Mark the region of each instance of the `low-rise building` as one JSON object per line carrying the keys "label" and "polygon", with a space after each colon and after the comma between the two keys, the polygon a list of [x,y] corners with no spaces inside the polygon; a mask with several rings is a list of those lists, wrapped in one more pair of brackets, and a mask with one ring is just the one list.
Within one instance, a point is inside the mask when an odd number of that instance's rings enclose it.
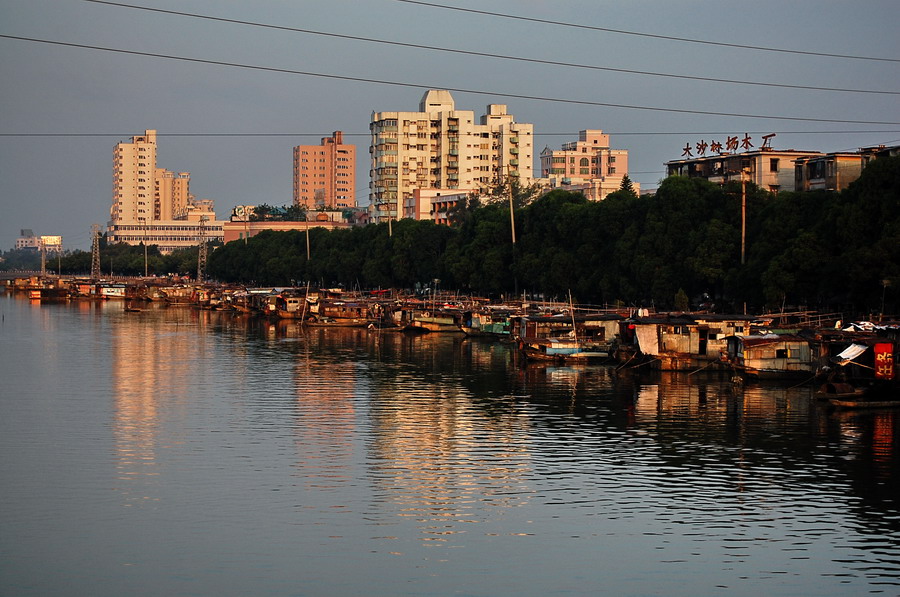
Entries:
{"label": "low-rise building", "polygon": [[304,231],[314,228],[323,228],[329,230],[349,228],[354,225],[352,221],[348,219],[346,210],[331,210],[311,211],[307,212],[308,219],[299,221],[267,220],[252,220],[250,215],[253,211],[253,206],[239,206],[234,209],[230,221],[222,222],[223,242],[227,243],[237,240],[246,240],[264,231],[290,231],[295,230]]}
{"label": "low-rise building", "polygon": [[817,190],[834,191],[840,191],[845,189],[854,181],[858,179],[866,165],[878,157],[896,155],[898,147],[888,148],[884,146],[878,146],[861,149],[855,152],[833,152],[818,156],[799,158],[795,160],[795,189],[799,191],[813,191]]}
{"label": "low-rise building", "polygon": [[[578,141],[565,143],[560,150],[552,150],[548,147],[541,152],[541,178],[534,180],[548,190],[560,189],[583,193],[588,199],[598,201],[621,188],[624,179],[628,174],[628,150],[610,148],[609,135],[600,130],[581,130]],[[632,181],[632,187],[636,193],[640,193],[640,186]]]}
{"label": "low-rise building", "polygon": [[33,230],[29,229],[20,229],[20,235],[15,242],[15,250],[26,249],[31,249],[36,250],[40,248],[40,238],[34,234]]}
{"label": "low-rise building", "polygon": [[414,189],[412,198],[408,199],[404,211],[411,213],[413,218],[420,220],[431,220],[438,224],[449,225],[451,210],[462,200],[479,192],[474,189],[450,189],[428,188],[426,189]]}
{"label": "low-rise building", "polygon": [[665,166],[669,177],[674,175],[703,178],[718,184],[724,184],[731,181],[742,181],[750,182],[763,189],[773,192],[796,190],[795,173],[795,161],[799,159],[809,159],[824,156],[820,151],[778,150],[765,147],[740,153],[723,153],[666,162]]}

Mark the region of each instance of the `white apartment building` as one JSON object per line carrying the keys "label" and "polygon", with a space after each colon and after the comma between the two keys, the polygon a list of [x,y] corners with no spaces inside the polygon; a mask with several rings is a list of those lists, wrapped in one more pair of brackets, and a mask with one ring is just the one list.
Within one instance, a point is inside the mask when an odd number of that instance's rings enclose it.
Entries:
{"label": "white apartment building", "polygon": [[417,217],[414,189],[438,189],[451,190],[481,188],[505,177],[516,177],[525,184],[530,183],[533,175],[533,124],[516,123],[504,104],[490,104],[477,122],[473,111],[457,110],[451,94],[445,90],[429,90],[422,98],[418,112],[373,112],[370,125],[370,216],[375,222],[407,217]]}
{"label": "white apartment building", "polygon": [[[561,150],[552,150],[548,147],[541,152],[541,178],[539,182],[547,189],[561,189],[581,192],[590,200],[601,200],[611,193],[620,189],[623,179],[628,173],[628,150],[611,149],[609,135],[600,130],[581,130],[578,141],[563,144]],[[639,184],[632,181],[632,186],[639,195]]]}
{"label": "white apartment building", "polygon": [[222,222],[215,219],[213,200],[196,200],[190,192],[190,172],[173,172],[157,167],[157,134],[155,130],[146,130],[144,135],[136,136],[129,142],[120,142],[115,146],[113,158],[113,198],[107,230],[109,242],[157,244],[163,253],[198,245],[201,235],[208,241],[222,241]]}

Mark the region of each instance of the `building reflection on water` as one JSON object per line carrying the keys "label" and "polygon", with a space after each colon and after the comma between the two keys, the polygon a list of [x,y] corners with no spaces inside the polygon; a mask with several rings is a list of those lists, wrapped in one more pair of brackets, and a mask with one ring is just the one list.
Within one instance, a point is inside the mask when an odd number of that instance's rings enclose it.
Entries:
{"label": "building reflection on water", "polygon": [[[535,484],[540,460],[561,446],[534,443],[535,438],[549,438],[547,424],[647,434],[654,444],[653,456],[702,471],[712,451],[739,469],[805,463],[812,470],[831,470],[838,466],[865,499],[861,505],[889,511],[898,503],[892,492],[898,472],[897,431],[900,424],[894,411],[840,413],[815,400],[810,385],[768,384],[735,385],[730,379],[712,375],[667,374],[636,375],[603,366],[525,366],[508,346],[437,335],[416,336],[351,329],[302,328],[297,322],[256,320],[194,310],[169,309],[159,313],[108,313],[104,320],[113,356],[110,365],[115,388],[115,433],[117,466],[127,502],[157,499],[152,486],[160,470],[160,452],[190,433],[179,421],[200,381],[215,386],[223,373],[235,394],[224,402],[254,430],[283,429],[290,437],[296,486],[318,497],[307,508],[338,508],[342,494],[363,480],[372,496],[366,517],[376,526],[415,525],[418,541],[453,547],[484,523],[502,518],[504,512],[529,504],[541,490]],[[221,350],[227,350],[228,372],[203,369]],[[735,471],[735,489],[740,492],[744,476]]]}
{"label": "building reflection on water", "polygon": [[196,367],[210,356],[214,343],[205,331],[210,325],[210,313],[184,308],[163,309],[149,305],[144,312],[126,313],[119,301],[99,303],[98,307],[107,317],[107,336],[111,358],[109,363],[114,397],[114,432],[118,477],[123,483],[119,488],[129,506],[141,501],[159,499],[154,495],[152,478],[160,474],[159,451],[168,447],[162,441],[180,441],[171,429],[161,429],[162,413],[180,409],[190,398],[189,389],[209,374]]}
{"label": "building reflection on water", "polygon": [[[477,525],[502,517],[503,511],[526,504],[530,494],[526,481],[532,469],[528,441],[529,415],[507,394],[508,386],[479,386],[480,372],[507,366],[510,357],[504,347],[476,346],[460,337],[451,340],[436,336],[411,337],[400,334],[374,334],[368,342],[379,360],[368,373],[368,423],[371,427],[368,461],[375,499],[384,514],[413,520],[420,533],[420,541],[451,546],[460,542],[466,533],[478,533]],[[477,393],[493,394],[494,409],[479,404]]]}

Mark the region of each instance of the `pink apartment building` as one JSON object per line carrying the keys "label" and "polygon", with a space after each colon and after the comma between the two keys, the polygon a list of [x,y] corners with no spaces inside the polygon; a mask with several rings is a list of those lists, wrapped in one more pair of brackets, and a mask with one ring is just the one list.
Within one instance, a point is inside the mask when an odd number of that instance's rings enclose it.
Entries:
{"label": "pink apartment building", "polygon": [[335,131],[331,137],[321,138],[321,145],[301,145],[293,148],[293,201],[295,205],[303,206],[310,210],[321,209],[331,209],[355,206],[355,146],[343,143],[342,131]]}
{"label": "pink apartment building", "polygon": [[[619,190],[624,176],[628,174],[628,150],[611,149],[609,135],[600,130],[581,130],[578,141],[565,143],[560,150],[544,149],[540,155],[541,165],[541,179],[536,180],[549,189],[562,189],[581,192],[590,200],[601,200],[611,193]],[[639,193],[639,184],[632,182],[634,190]]]}

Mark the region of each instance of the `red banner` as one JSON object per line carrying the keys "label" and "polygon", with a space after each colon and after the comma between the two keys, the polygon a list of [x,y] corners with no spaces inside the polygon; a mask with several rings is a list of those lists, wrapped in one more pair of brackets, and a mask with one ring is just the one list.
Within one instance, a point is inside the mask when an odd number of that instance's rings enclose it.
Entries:
{"label": "red banner", "polygon": [[893,380],[895,374],[893,348],[892,343],[879,343],[874,346],[875,362],[875,377],[879,379]]}

